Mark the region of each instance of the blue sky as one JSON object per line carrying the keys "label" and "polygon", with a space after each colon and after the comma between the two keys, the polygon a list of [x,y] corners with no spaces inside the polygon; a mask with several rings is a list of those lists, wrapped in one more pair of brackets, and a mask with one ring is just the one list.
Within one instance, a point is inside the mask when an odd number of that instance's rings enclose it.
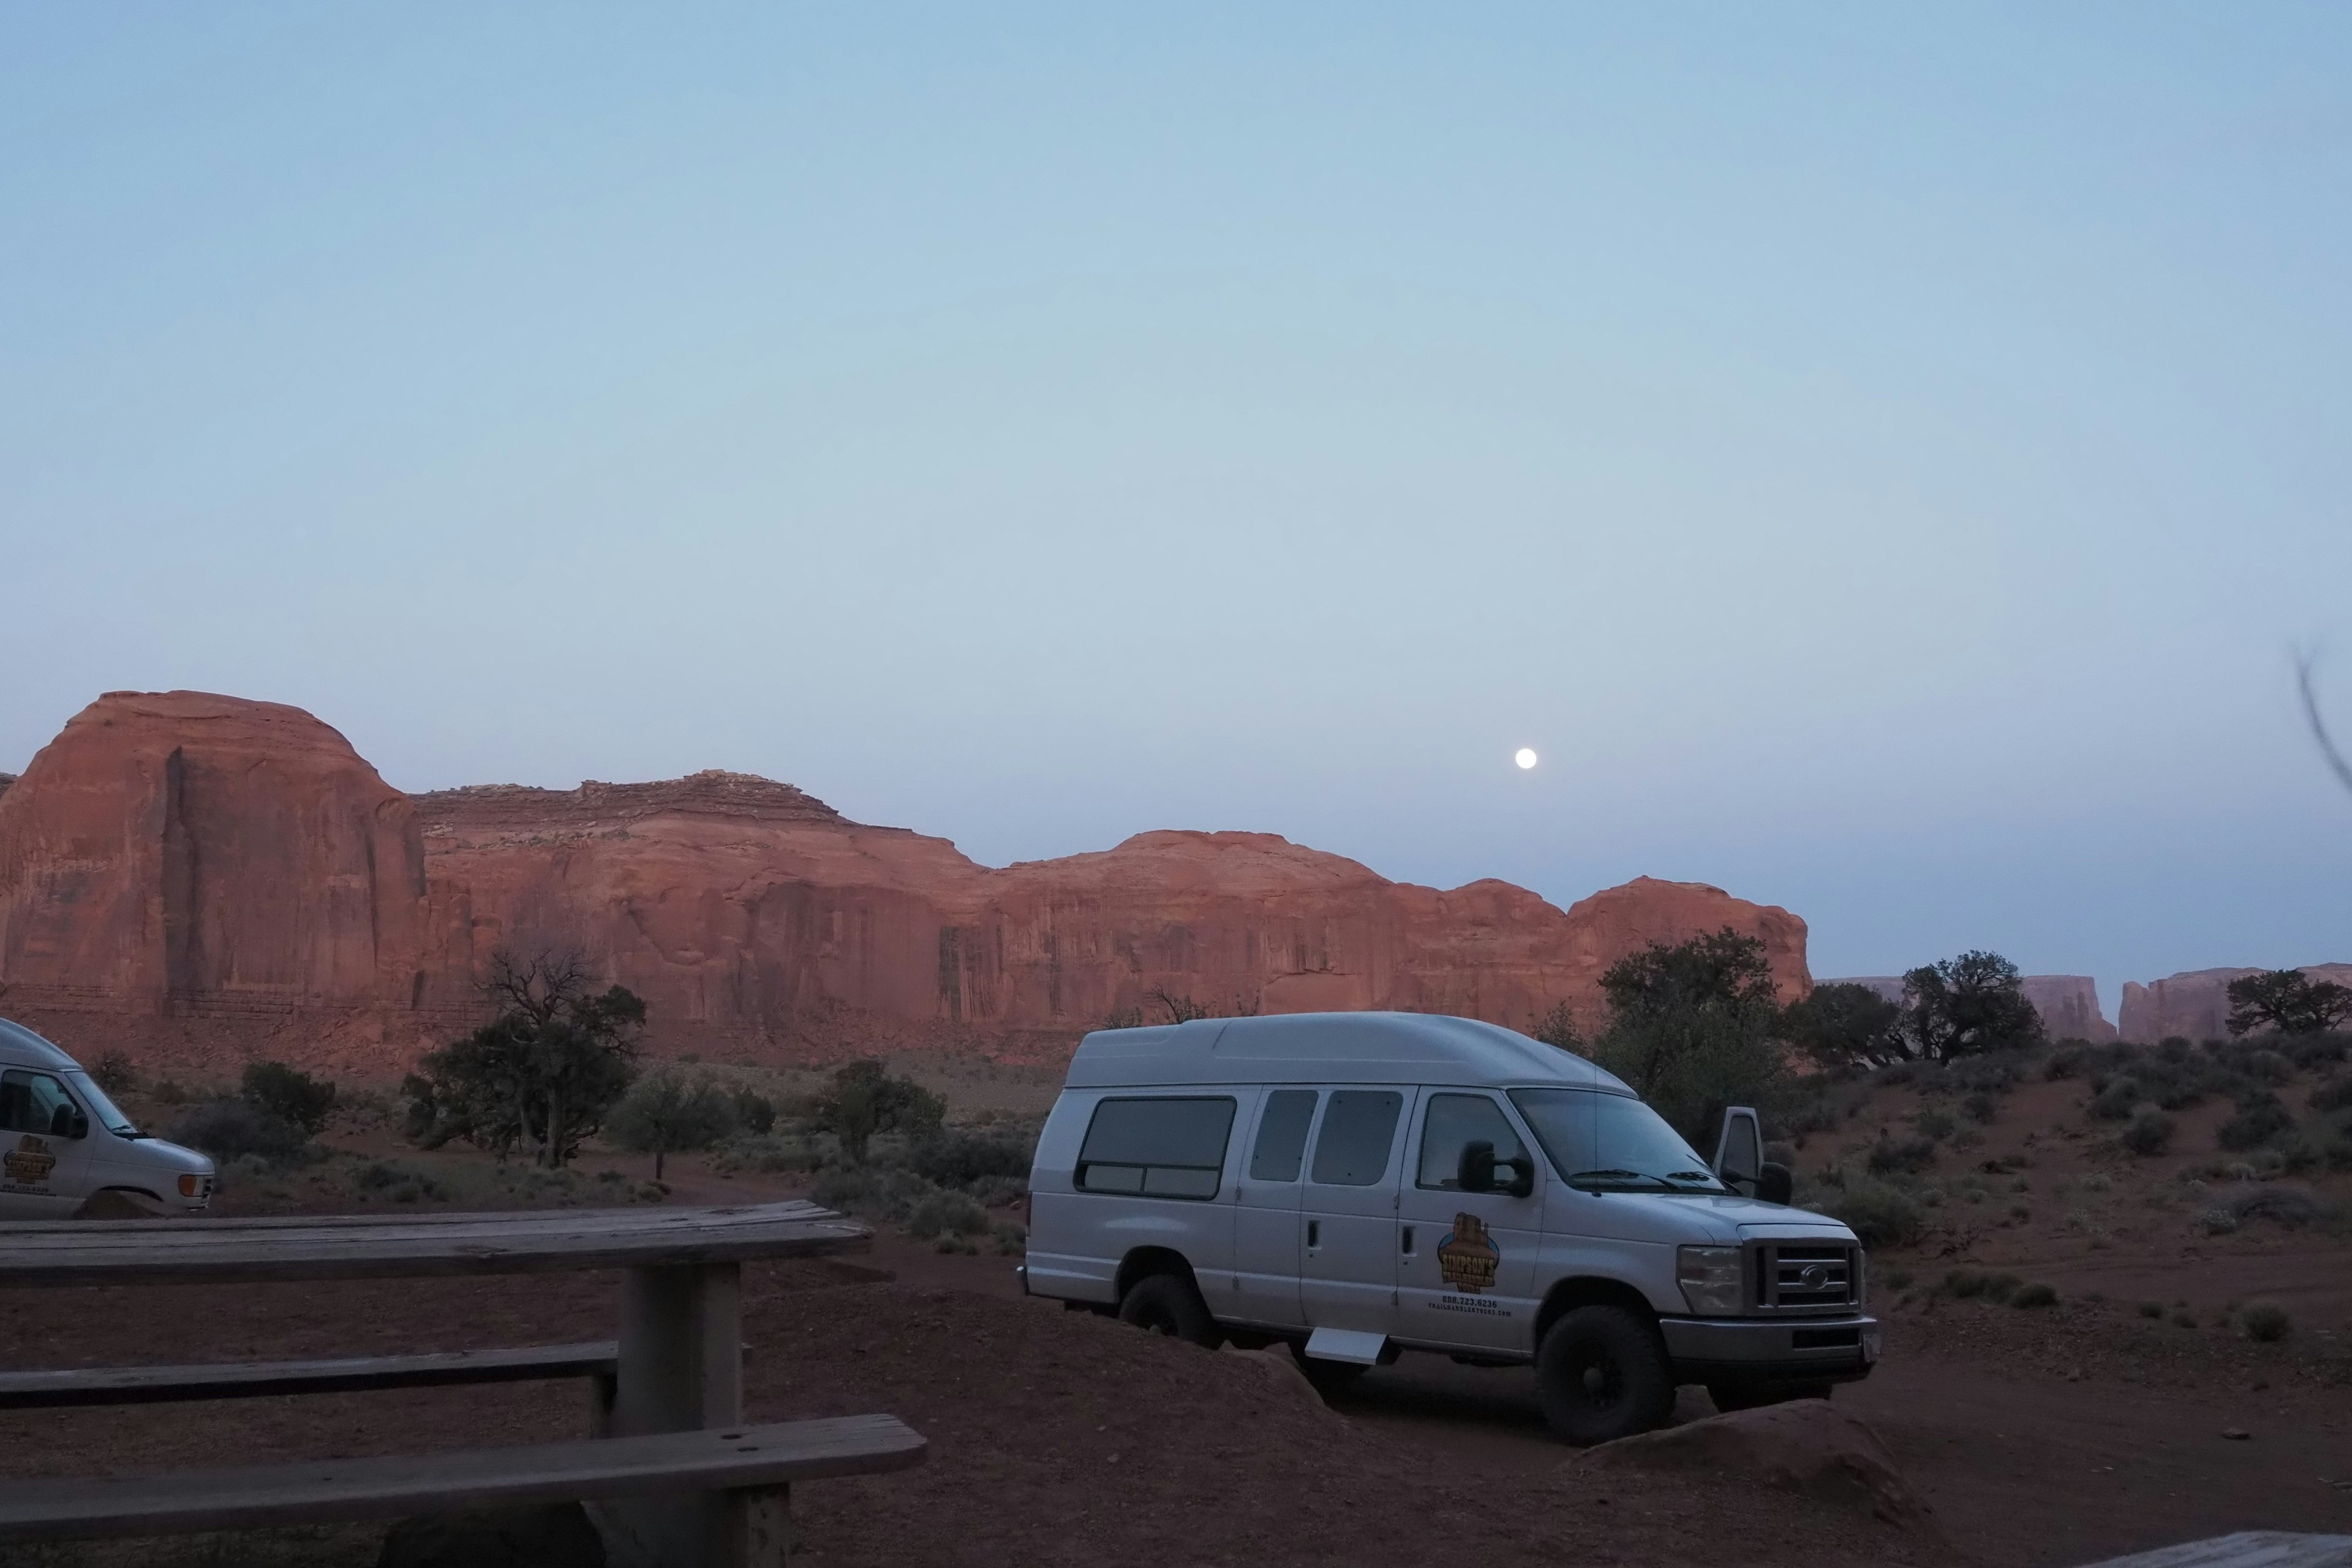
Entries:
{"label": "blue sky", "polygon": [[1564,902],[1637,873],[1709,880],[1807,917],[1817,973],[1887,972],[1974,945],[2118,985],[2195,965],[2352,959],[2352,814],[2298,728],[2290,650],[2306,646],[2351,730],[2352,14],[2333,6],[1805,7],[12,7],[0,26],[0,769],[15,769],[98,691],[190,686],[298,703],[337,723],[396,785],[647,778],[721,765],[793,780],[857,817],[939,832],[990,863],[1085,850],[1157,826],[1266,829],[1442,886],[1500,875]]}

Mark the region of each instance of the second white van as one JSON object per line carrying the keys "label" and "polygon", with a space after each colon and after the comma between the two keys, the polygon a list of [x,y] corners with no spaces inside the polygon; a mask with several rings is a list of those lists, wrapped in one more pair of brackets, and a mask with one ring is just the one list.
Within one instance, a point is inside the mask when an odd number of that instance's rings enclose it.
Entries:
{"label": "second white van", "polygon": [[1711,1164],[1622,1083],[1586,1060],[1496,1026],[1452,1016],[1367,1013],[1213,1019],[1088,1034],[1076,1051],[1035,1153],[1024,1289],[1205,1344],[1287,1342],[1318,1381],[1341,1378],[1412,1350],[1486,1364],[1534,1363],[1546,1420],[1570,1442],[1603,1442],[1663,1422],[1679,1384],[1703,1384],[1724,1409],[1813,1394],[1868,1374],[1880,1351],[1879,1325],[1865,1310],[1865,1258],[1854,1233],[1834,1219],[1786,1206],[1787,1173],[1765,1165],[1755,1112],[1730,1111]]}

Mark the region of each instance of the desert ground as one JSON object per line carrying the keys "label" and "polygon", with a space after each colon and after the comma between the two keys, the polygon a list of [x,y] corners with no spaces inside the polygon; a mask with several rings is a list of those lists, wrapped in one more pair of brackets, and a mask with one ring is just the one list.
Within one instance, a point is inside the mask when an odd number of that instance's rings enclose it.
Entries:
{"label": "desert ground", "polygon": [[[1934,1149],[1886,1181],[1925,1217],[1916,1239],[1874,1252],[1874,1304],[1889,1326],[1876,1375],[1834,1397],[1879,1433],[1932,1517],[1895,1525],[1863,1509],[1717,1474],[1599,1468],[1545,1433],[1527,1370],[1475,1369],[1413,1354],[1323,1400],[1277,1362],[1170,1342],[1022,1296],[1001,1231],[1020,1219],[1017,1194],[992,1213],[997,1232],[926,1241],[879,1217],[873,1249],[856,1261],[754,1268],[747,1275],[750,1414],[757,1419],[888,1410],[929,1436],[928,1465],[901,1475],[809,1484],[794,1493],[810,1563],[846,1564],[1402,1563],[1468,1553],[1480,1562],[2067,1564],[2249,1527],[2352,1532],[2352,1250],[2339,1217],[2352,1179],[2323,1169],[2295,1175],[2217,1151],[2226,1101],[2185,1109],[2165,1155],[2129,1156],[2090,1110],[2095,1074],[2022,1074],[1982,1117],[1949,1115],[1951,1087],[1887,1080],[1846,1085],[1793,1154],[1807,1192],[1926,1127]],[[7,1301],[7,1362],[46,1367],[440,1349],[599,1338],[614,1331],[614,1281],[588,1276],[485,1281],[19,1292]],[[352,1454],[576,1435],[586,1415],[584,1389],[521,1385],[0,1415],[0,1437],[16,1474],[64,1474],[300,1455]],[[658,1187],[646,1160],[591,1146],[572,1177],[551,1181],[459,1149],[423,1154],[402,1144],[382,1099],[354,1095],[308,1164],[230,1171],[225,1212],[369,1209],[372,1205],[740,1201],[809,1193],[812,1174],[675,1154]],[[0,1562],[49,1564],[372,1563],[381,1531],[374,1528],[20,1551]],[[897,1064],[948,1096],[952,1122],[982,1129],[1034,1125],[1058,1074],[939,1058]],[[2291,1327],[2267,1342],[2246,1331],[2245,1307],[2259,1300],[2283,1308]],[[2053,1287],[2052,1305],[2010,1306],[2001,1278]],[[2277,1092],[2294,1107],[2335,1068],[2288,1072]],[[1686,1389],[1675,1419],[1711,1415],[1705,1394]],[[2210,1216],[2233,1204],[2248,1216],[2226,1228]]]}

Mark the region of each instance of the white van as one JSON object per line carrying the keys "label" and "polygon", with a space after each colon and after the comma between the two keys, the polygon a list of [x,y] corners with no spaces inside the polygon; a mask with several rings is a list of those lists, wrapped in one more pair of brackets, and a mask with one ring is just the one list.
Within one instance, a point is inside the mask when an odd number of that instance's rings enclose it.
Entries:
{"label": "white van", "polygon": [[1621,1082],[1588,1061],[1500,1026],[1457,1017],[1370,1012],[1212,1019],[1087,1035],[1036,1150],[1024,1289],[1202,1343],[1288,1344],[1319,1382],[1421,1350],[1488,1365],[1534,1363],[1546,1419],[1570,1442],[1604,1442],[1661,1423],[1680,1384],[1704,1384],[1723,1409],[1814,1394],[1868,1374],[1880,1349],[1879,1325],[1864,1312],[1864,1248],[1843,1223],[1748,1194],[1787,1197],[1787,1172],[1765,1165],[1754,1111],[1729,1111],[1714,1169]]}
{"label": "white van", "polygon": [[207,1206],[215,1185],[215,1163],[204,1154],[148,1136],[137,1128],[69,1056],[31,1030],[0,1018],[0,1220],[67,1218],[100,1192],[118,1192],[164,1213],[201,1211]]}

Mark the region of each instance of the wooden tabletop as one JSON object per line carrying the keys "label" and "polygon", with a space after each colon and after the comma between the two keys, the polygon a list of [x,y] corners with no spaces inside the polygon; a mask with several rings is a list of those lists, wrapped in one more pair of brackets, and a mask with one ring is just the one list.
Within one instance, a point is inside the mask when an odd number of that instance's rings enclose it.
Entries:
{"label": "wooden tabletop", "polygon": [[577,1270],[820,1256],[862,1249],[871,1242],[868,1229],[806,1201],[751,1205],[702,1208],[564,1209],[492,1213],[447,1213],[383,1218],[344,1215],[102,1222],[48,1221],[0,1224],[0,1287],[329,1279]]}

